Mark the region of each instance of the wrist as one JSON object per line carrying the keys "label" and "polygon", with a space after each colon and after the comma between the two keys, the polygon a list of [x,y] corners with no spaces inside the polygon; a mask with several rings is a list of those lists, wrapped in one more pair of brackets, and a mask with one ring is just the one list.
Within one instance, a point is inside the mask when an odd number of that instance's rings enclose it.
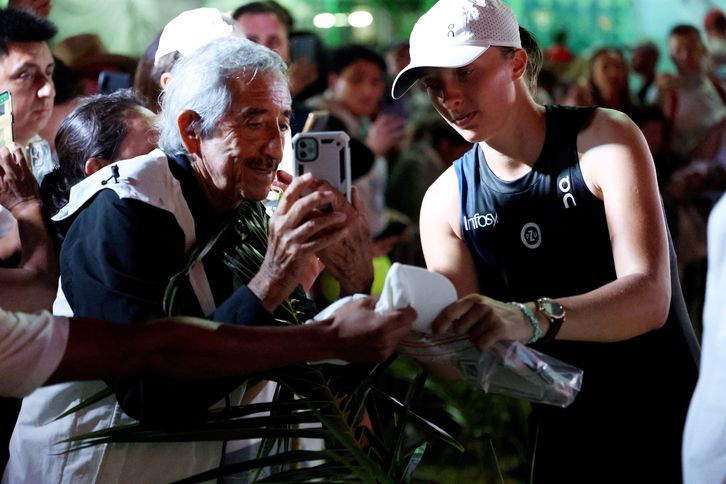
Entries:
{"label": "wrist", "polygon": [[526,344],[530,344],[535,342],[541,338],[543,334],[543,330],[540,324],[540,322],[532,307],[519,302],[514,301],[507,303],[514,306],[519,309],[523,317],[529,324],[532,330],[532,334],[530,338],[524,342]]}
{"label": "wrist", "polygon": [[19,219],[25,217],[42,213],[42,204],[38,198],[33,197],[21,200],[10,206],[5,206],[6,209],[12,214],[14,218]]}
{"label": "wrist", "polygon": [[275,284],[272,282],[270,277],[266,277],[261,269],[250,281],[247,285],[248,289],[258,298],[262,306],[271,314],[282,302],[286,296],[280,297],[278,293],[275,289]]}

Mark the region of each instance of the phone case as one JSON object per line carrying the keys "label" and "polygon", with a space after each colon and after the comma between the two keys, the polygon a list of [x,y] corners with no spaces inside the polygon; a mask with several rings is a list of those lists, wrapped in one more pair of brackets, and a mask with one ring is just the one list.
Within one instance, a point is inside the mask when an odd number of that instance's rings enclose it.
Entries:
{"label": "phone case", "polygon": [[292,139],[293,147],[295,176],[299,176],[305,173],[312,173],[315,179],[327,181],[345,195],[347,199],[351,201],[351,181],[349,137],[347,133],[340,131],[298,133]]}

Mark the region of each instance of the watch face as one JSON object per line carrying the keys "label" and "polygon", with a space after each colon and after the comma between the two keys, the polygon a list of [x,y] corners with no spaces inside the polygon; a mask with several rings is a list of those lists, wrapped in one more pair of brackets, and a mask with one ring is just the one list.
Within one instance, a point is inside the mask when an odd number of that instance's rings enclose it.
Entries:
{"label": "watch face", "polygon": [[541,311],[555,319],[562,319],[565,315],[565,311],[562,305],[548,298],[542,298],[539,302],[539,304]]}

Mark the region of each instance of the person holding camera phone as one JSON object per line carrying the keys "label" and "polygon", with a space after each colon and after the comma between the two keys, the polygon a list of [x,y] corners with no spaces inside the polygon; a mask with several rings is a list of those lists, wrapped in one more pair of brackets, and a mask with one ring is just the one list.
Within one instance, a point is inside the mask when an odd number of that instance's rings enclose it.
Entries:
{"label": "person holding camera phone", "polygon": [[[290,99],[283,62],[270,50],[233,35],[213,41],[176,62],[162,101],[159,148],[146,155],[106,166],[77,184],[65,211],[58,218],[70,223],[60,255],[60,291],[54,307],[58,315],[104,319],[120,323],[164,317],[163,294],[170,278],[185,268],[193,245],[208,241],[244,200],[262,201],[276,178],[290,116]],[[11,482],[70,479],[105,481],[116,464],[124,462],[124,472],[112,475],[114,480],[171,481],[219,465],[223,443],[211,442],[151,446],[134,444],[82,450],[67,454],[53,444],[75,433],[102,428],[132,420],[124,415],[150,422],[189,418],[232,393],[240,382],[183,383],[155,378],[112,380],[117,400],[108,399],[64,419],[48,422],[45,416],[62,414],[71,402],[99,389],[99,382],[57,385],[36,391],[25,400],[11,443],[11,457],[5,479]],[[317,257],[342,281],[344,294],[368,293],[373,275],[368,228],[354,194],[353,205],[328,185],[304,175],[291,181],[270,221],[267,248],[259,270],[246,285],[238,286],[221,259],[207,256],[189,273],[191,290],[182,307],[183,313],[237,325],[274,325],[271,312],[296,289],[311,258]],[[364,338],[394,346],[410,322],[403,314],[396,325],[367,329]],[[322,344],[318,337],[304,326],[293,326],[289,337],[302,347]],[[357,347],[333,340],[322,343],[344,358],[356,359]],[[325,214],[317,208],[330,203],[334,210]],[[229,401],[238,401],[240,396],[233,392]]]}
{"label": "person holding camera phone", "polygon": [[[0,22],[2,26],[0,46],[0,92],[8,90],[12,98],[13,112],[13,130],[15,143],[27,152],[25,156],[39,179],[52,169],[53,163],[48,143],[39,136],[39,132],[46,126],[52,114],[55,91],[52,79],[54,61],[47,43],[56,34],[56,28],[51,22],[28,11],[7,8],[0,10]],[[14,259],[20,252],[20,245],[16,223],[8,211],[0,206],[0,261],[12,265]]]}

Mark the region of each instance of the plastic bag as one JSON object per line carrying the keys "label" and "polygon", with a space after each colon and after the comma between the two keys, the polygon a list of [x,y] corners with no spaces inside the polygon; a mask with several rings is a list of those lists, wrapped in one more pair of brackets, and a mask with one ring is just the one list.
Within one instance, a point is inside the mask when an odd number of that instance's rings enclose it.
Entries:
{"label": "plastic bag", "polygon": [[487,392],[507,395],[535,402],[565,407],[572,403],[581,388],[583,371],[577,368],[533,349],[519,342],[505,341],[497,343],[486,351],[482,352],[477,367],[478,386]]}
{"label": "plastic bag", "polygon": [[550,356],[537,351],[521,343],[512,341],[500,341],[487,350],[482,352],[472,345],[467,336],[451,333],[439,335],[428,335],[417,333],[408,336],[399,346],[399,353],[415,359],[433,373],[448,379],[464,379],[489,393],[495,393],[528,400],[533,402],[565,407],[572,403],[580,390],[583,372],[579,369]]}

